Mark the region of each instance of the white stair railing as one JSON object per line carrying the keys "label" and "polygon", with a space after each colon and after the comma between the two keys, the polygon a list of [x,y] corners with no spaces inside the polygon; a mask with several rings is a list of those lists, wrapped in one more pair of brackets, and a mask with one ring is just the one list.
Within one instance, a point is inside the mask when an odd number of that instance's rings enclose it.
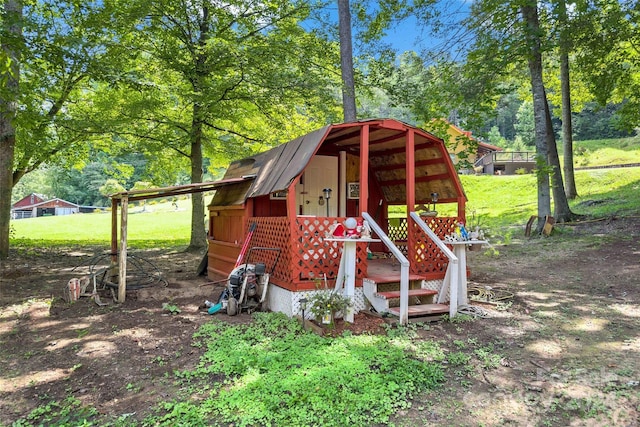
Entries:
{"label": "white stair railing", "polygon": [[[420,217],[417,213],[411,211],[410,216],[414,221],[447,257],[449,262],[443,283],[443,285],[449,284],[449,315],[452,319],[457,313],[458,295],[458,259],[454,254],[425,222]],[[441,291],[438,296],[442,295]]]}
{"label": "white stair railing", "polygon": [[367,221],[371,229],[381,240],[387,247],[398,261],[401,267],[400,282],[400,314],[399,321],[401,325],[408,325],[408,313],[409,291],[409,262],[407,259],[382,229],[366,211],[362,213],[363,218]]}

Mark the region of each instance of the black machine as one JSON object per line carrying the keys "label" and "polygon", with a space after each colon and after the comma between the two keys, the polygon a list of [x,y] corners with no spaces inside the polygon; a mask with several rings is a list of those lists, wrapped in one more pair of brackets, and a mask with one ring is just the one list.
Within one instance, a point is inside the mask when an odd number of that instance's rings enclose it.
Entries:
{"label": "black machine", "polygon": [[[226,308],[227,314],[232,316],[237,314],[244,310],[250,313],[260,308],[266,298],[270,275],[274,270],[280,255],[280,248],[269,248],[255,247],[250,249],[247,258],[246,263],[240,265],[233,269],[227,280],[227,285],[220,297],[223,307],[226,302]],[[277,252],[274,260],[269,272],[267,272],[266,264],[262,262],[251,263],[252,254],[254,255],[260,251],[273,251]]]}

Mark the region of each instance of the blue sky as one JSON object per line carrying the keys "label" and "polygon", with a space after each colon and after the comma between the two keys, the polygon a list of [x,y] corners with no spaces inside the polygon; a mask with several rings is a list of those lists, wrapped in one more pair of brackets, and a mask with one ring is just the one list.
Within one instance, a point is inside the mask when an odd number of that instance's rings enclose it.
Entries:
{"label": "blue sky", "polygon": [[[409,50],[420,52],[425,49],[429,49],[438,48],[448,41],[444,38],[437,38],[431,34],[430,22],[425,18],[420,18],[416,16],[411,16],[387,30],[387,34],[382,41],[391,45],[399,54]],[[440,16],[444,23],[443,28],[448,24],[454,28],[460,28],[456,25],[451,23],[458,22],[468,16],[471,0],[438,0],[435,6]],[[337,2],[335,2],[325,9],[327,14],[326,18],[337,25]],[[378,2],[383,0],[369,1],[372,13]],[[447,50],[452,49],[448,46]],[[352,15],[352,22],[354,18]]]}
{"label": "blue sky", "polygon": [[[419,52],[424,49],[428,49],[439,48],[445,44],[452,44],[445,37],[439,38],[430,33],[431,28],[427,19],[419,22],[416,16],[410,17],[394,28],[388,30],[388,34],[384,41],[389,43],[400,53],[409,50]],[[471,0],[439,0],[436,6],[444,23],[455,28],[460,28],[456,23],[468,17]]]}

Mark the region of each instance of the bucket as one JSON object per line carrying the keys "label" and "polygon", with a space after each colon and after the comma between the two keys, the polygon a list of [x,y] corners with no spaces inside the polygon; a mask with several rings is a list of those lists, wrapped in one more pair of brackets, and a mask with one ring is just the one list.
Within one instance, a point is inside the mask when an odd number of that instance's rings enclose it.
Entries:
{"label": "bucket", "polygon": [[73,278],[69,280],[68,284],[70,301],[76,301],[78,300],[80,296],[81,290],[80,280],[76,278]]}

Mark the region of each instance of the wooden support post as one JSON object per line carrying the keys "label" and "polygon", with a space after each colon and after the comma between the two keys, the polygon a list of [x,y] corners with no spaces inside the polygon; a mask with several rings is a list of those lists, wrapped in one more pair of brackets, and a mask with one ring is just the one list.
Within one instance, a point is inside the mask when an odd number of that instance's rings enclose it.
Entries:
{"label": "wooden support post", "polygon": [[118,245],[117,240],[118,232],[117,234],[118,221],[117,217],[118,207],[118,199],[112,197],[111,225],[111,264],[114,265],[117,263],[117,257]]}
{"label": "wooden support post", "polygon": [[466,212],[465,214],[466,208],[466,199],[464,196],[460,196],[459,198],[458,196],[458,218],[464,222],[465,222],[466,225]]}
{"label": "wooden support post", "polygon": [[[406,174],[406,192],[407,214],[407,257],[409,262],[407,266],[402,266],[400,271],[408,277],[411,269],[411,264],[416,262],[415,247],[416,247],[415,230],[411,214],[415,209],[415,134],[413,129],[409,129],[406,135],[406,162],[405,166]],[[406,284],[401,282],[400,305],[400,320],[401,324],[408,324],[409,285],[408,280]]]}
{"label": "wooden support post", "polygon": [[[288,242],[289,248],[295,248],[297,243],[296,239],[296,235],[298,207],[296,204],[296,183],[299,180],[294,180],[294,182],[289,186],[287,194],[287,214],[288,220],[290,241]],[[289,260],[289,264],[284,267],[285,271],[289,270],[295,281],[300,279],[295,273],[296,269],[295,263],[297,258],[291,257]]]}
{"label": "wooden support post", "polygon": [[342,217],[346,217],[347,191],[347,182],[346,178],[347,164],[346,166],[347,160],[346,151],[340,151],[339,154],[339,199],[339,203],[338,216]]}
{"label": "wooden support post", "polygon": [[360,184],[359,207],[358,216],[362,216],[362,212],[366,212],[369,210],[368,205],[369,192],[368,188],[369,180],[369,147],[370,129],[369,125],[364,125],[361,130],[360,141]]}
{"label": "wooden support post", "polygon": [[121,242],[119,262],[119,272],[118,303],[125,303],[126,294],[127,252],[127,228],[128,206],[128,196],[124,195],[121,200]]}

